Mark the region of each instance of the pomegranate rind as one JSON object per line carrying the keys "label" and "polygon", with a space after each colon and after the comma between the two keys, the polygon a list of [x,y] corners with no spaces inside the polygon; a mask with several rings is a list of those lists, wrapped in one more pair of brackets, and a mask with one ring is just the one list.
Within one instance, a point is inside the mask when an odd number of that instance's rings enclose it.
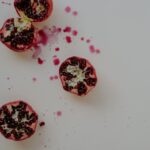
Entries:
{"label": "pomegranate rind", "polygon": [[[85,96],[93,89],[94,89],[97,84],[98,80],[97,78],[97,74],[95,69],[91,63],[90,62],[90,61],[85,58],[82,58],[77,56],[73,56],[68,58],[64,61],[63,61],[59,68],[59,77],[64,90],[71,93],[76,95],[79,96]],[[87,66],[85,67],[91,67],[93,70],[93,76],[96,80],[96,84],[93,86],[88,86],[87,84],[86,88],[87,86],[87,90],[86,93],[79,95],[76,89],[72,89],[71,91],[66,90],[65,87],[65,83],[66,83],[64,79],[65,78],[62,74],[61,76],[61,69],[60,71],[62,65],[63,66],[66,62],[70,62],[71,58],[72,58],[75,57],[78,59],[82,59],[86,60],[86,62]]]}
{"label": "pomegranate rind", "polygon": [[[33,133],[31,135],[27,135],[27,133],[25,137],[24,135],[21,139],[15,139],[13,135],[12,135],[9,137],[7,139],[15,141],[22,141],[27,139],[31,137],[35,132],[37,127],[38,121],[38,116],[36,112],[32,107],[31,105],[30,105],[26,102],[22,100],[17,100],[15,101],[9,102],[1,106],[0,109],[5,106],[16,106],[21,102],[25,103],[27,106],[27,110],[33,113],[37,116],[37,120],[33,123],[31,129],[32,127]],[[6,138],[4,134],[3,135],[2,130],[0,127],[0,133]],[[0,115],[1,117],[1,113]]]}
{"label": "pomegranate rind", "polygon": [[[20,48],[15,48],[11,46],[11,45],[6,42],[3,42],[0,38],[0,40],[5,46],[11,50],[15,51],[16,52],[24,52],[30,50],[31,48],[35,42],[36,33],[34,31],[34,35],[33,42],[32,43],[28,45],[24,45],[24,47]],[[4,29],[8,21],[8,20],[13,19],[21,19],[19,18],[10,18],[6,20],[3,25],[1,29],[0,30],[0,34],[5,32]],[[31,24],[31,29],[32,27],[35,31],[35,26],[34,28],[33,24]]]}

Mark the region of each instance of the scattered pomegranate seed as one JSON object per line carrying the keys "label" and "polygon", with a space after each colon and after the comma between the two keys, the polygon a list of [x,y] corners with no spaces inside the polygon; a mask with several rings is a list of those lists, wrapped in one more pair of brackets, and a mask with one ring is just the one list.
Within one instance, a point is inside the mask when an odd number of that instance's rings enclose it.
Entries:
{"label": "scattered pomegranate seed", "polygon": [[66,41],[67,43],[71,43],[72,41],[71,37],[70,36],[66,36]]}
{"label": "scattered pomegranate seed", "polygon": [[64,32],[71,32],[71,27],[67,26],[63,31]]}
{"label": "scattered pomegranate seed", "polygon": [[94,45],[90,45],[89,48],[90,52],[92,53],[96,52],[95,51]]}
{"label": "scattered pomegranate seed", "polygon": [[61,49],[58,47],[54,49],[56,50],[54,51],[59,51]]}
{"label": "scattered pomegranate seed", "polygon": [[78,31],[77,30],[73,30],[72,32],[73,36],[77,36],[78,35]]}
{"label": "scattered pomegranate seed", "polygon": [[81,37],[81,41],[84,41],[84,37]]}
{"label": "scattered pomegranate seed", "polygon": [[90,43],[91,41],[92,40],[88,39],[87,38],[86,43]]}
{"label": "scattered pomegranate seed", "polygon": [[43,121],[39,123],[39,125],[40,127],[45,126],[45,122]]}
{"label": "scattered pomegranate seed", "polygon": [[60,60],[57,58],[56,57],[53,61],[54,65],[59,65],[60,64]]}
{"label": "scattered pomegranate seed", "polygon": [[62,112],[61,111],[57,111],[56,114],[58,117],[62,116]]}
{"label": "scattered pomegranate seed", "polygon": [[40,64],[40,65],[44,63],[44,62],[45,61],[40,58],[38,58],[38,64]]}
{"label": "scattered pomegranate seed", "polygon": [[66,14],[67,13],[70,13],[71,11],[71,7],[69,6],[68,5],[65,9]]}
{"label": "scattered pomegranate seed", "polygon": [[78,12],[77,11],[73,11],[72,15],[73,13],[73,16],[77,16],[78,14]]}

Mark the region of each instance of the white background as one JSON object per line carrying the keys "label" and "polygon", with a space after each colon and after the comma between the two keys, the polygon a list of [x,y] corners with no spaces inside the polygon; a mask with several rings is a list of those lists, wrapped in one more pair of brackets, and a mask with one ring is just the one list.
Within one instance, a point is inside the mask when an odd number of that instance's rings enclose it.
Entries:
{"label": "white background", "polygon": [[[101,48],[101,55],[91,55],[88,50],[80,50],[82,46],[77,42],[69,47],[66,47],[58,54],[62,61],[69,56],[76,55],[81,55],[89,59],[96,68],[99,80],[97,87],[88,96],[81,98],[69,94],[62,89],[59,80],[50,82],[48,76],[57,73],[58,67],[54,67],[51,60],[53,52],[46,51],[42,53],[42,57],[47,60],[42,66],[38,65],[35,60],[31,59],[31,54],[17,54],[9,50],[2,44],[0,44],[0,104],[20,98],[29,102],[38,112],[41,120],[46,121],[46,126],[42,128],[38,128],[34,136],[26,141],[22,142],[17,142],[8,141],[0,135],[0,149],[15,150],[150,150],[150,66],[149,68],[150,60],[150,0],[55,0],[54,11],[52,17],[45,24],[54,25],[70,25],[78,28],[81,34],[87,36],[93,36],[94,45]],[[0,27],[7,18],[17,16],[13,6],[7,6],[0,4]],[[75,18],[70,15],[65,13],[64,9],[68,4],[80,14]],[[56,117],[53,113],[60,109],[63,113],[61,117]],[[33,83],[32,79],[33,75],[37,77],[37,82]],[[5,79],[9,76],[11,79],[8,81]],[[7,88],[11,88],[10,92]]]}

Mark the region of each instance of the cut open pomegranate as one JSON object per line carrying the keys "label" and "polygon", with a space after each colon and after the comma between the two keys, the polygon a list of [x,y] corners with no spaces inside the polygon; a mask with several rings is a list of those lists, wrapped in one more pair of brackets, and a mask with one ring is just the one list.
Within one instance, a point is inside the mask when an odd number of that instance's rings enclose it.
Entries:
{"label": "cut open pomegranate", "polygon": [[61,65],[59,69],[59,73],[63,88],[67,91],[75,94],[80,96],[85,95],[92,89],[96,86],[97,80],[96,72],[94,68],[91,64],[87,59],[74,56],[65,60]]}
{"label": "cut open pomegranate", "polygon": [[16,100],[18,101],[11,102],[4,105],[0,108],[0,131],[6,138],[11,140],[18,141],[24,140],[28,138],[33,135],[36,129],[38,118],[38,116],[31,106],[25,102],[20,100]]}
{"label": "cut open pomegranate", "polygon": [[21,52],[30,49],[33,44],[35,35],[35,29],[31,22],[25,19],[19,18],[9,18],[11,19],[7,19],[0,31],[0,41],[6,45],[9,48],[17,52]]}
{"label": "cut open pomegranate", "polygon": [[45,20],[51,15],[53,8],[53,4],[52,0],[15,0],[14,3],[15,8],[17,12],[19,15],[19,16],[28,18],[29,19],[34,22],[40,22]]}

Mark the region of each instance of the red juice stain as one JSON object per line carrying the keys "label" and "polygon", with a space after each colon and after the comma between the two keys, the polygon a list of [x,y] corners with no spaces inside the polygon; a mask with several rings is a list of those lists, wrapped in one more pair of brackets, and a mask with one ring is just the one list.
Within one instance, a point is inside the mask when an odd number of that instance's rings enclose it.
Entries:
{"label": "red juice stain", "polygon": [[78,14],[78,12],[76,11],[74,11],[72,12],[73,16],[77,16]]}
{"label": "red juice stain", "polygon": [[78,31],[77,30],[73,30],[72,33],[73,36],[77,36],[78,35]]}
{"label": "red juice stain", "polygon": [[50,76],[49,79],[52,80],[55,78],[52,76]]}
{"label": "red juice stain", "polygon": [[42,65],[44,62],[45,61],[40,58],[38,58],[38,64]]}
{"label": "red juice stain", "polygon": [[68,27],[64,27],[66,28],[62,31],[65,32],[69,32],[67,33],[71,32],[71,27],[67,26]]}
{"label": "red juice stain", "polygon": [[89,48],[90,52],[93,53],[95,52],[95,48],[94,45],[90,45]]}
{"label": "red juice stain", "polygon": [[65,38],[67,43],[71,43],[72,41],[71,37],[70,36],[66,36],[66,38]]}
{"label": "red juice stain", "polygon": [[56,76],[55,74],[54,79],[57,80],[58,78],[57,74]]}
{"label": "red juice stain", "polygon": [[58,117],[62,116],[62,112],[61,111],[57,111],[56,114]]}
{"label": "red juice stain", "polygon": [[59,51],[60,49],[61,48],[57,47],[56,46],[55,51]]}
{"label": "red juice stain", "polygon": [[70,13],[71,11],[71,7],[69,6],[68,5],[65,9],[66,14],[67,13]]}
{"label": "red juice stain", "polygon": [[60,62],[59,58],[54,58],[53,63],[55,64],[53,65],[57,65],[56,66],[60,64]]}
{"label": "red juice stain", "polygon": [[98,55],[100,53],[100,49],[97,49],[95,50]]}
{"label": "red juice stain", "polygon": [[40,128],[41,127],[45,126],[45,122],[43,121],[39,123]]}
{"label": "red juice stain", "polygon": [[48,42],[48,37],[44,30],[39,30],[38,33],[40,37],[40,43],[43,43],[41,44],[46,45]]}

